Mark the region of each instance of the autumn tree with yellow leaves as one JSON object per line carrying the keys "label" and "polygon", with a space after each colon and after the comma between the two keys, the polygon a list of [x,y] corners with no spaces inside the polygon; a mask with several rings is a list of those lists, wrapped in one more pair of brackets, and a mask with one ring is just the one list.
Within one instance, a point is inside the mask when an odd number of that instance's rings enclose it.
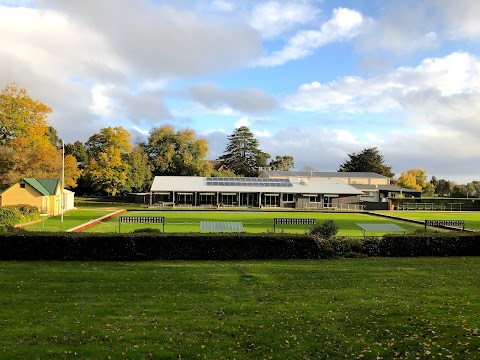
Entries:
{"label": "autumn tree with yellow leaves", "polygon": [[97,189],[105,191],[114,196],[120,191],[126,188],[128,175],[131,167],[122,157],[129,153],[132,148],[131,142],[133,137],[127,130],[122,127],[109,127],[101,129],[99,133],[93,134],[85,144],[90,160],[84,169],[85,175]]}
{"label": "autumn tree with yellow leaves", "polygon": [[[27,93],[25,89],[20,88],[15,84],[10,84],[5,87],[0,95],[0,187],[5,188],[24,177],[49,178],[60,178],[62,173],[62,150],[56,147],[51,140],[52,127],[48,127],[47,118],[52,111],[49,107],[36,100],[32,99]],[[77,179],[80,175],[75,158],[67,155],[65,159],[65,187],[75,187]]]}
{"label": "autumn tree with yellow leaves", "polygon": [[434,194],[435,188],[431,182],[427,182],[427,175],[425,170],[421,168],[416,169],[410,169],[406,172],[402,172],[400,177],[398,178],[397,183],[398,185],[403,187],[409,189],[415,190],[421,192],[427,196],[431,196]]}

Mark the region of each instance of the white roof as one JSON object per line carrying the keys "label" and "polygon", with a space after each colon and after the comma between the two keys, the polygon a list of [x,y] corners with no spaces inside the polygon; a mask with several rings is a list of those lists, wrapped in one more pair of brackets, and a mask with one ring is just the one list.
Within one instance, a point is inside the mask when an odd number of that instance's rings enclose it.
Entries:
{"label": "white roof", "polygon": [[[363,192],[339,180],[308,179],[288,179],[293,186],[286,187],[268,186],[237,186],[207,185],[207,177],[175,176],[156,176],[151,187],[151,192],[168,192],[172,191],[179,192],[205,192],[236,193],[240,192],[245,193],[283,193],[306,194],[323,194],[354,195],[362,195]],[[252,178],[251,181],[255,181],[254,179],[262,179],[260,178]]]}

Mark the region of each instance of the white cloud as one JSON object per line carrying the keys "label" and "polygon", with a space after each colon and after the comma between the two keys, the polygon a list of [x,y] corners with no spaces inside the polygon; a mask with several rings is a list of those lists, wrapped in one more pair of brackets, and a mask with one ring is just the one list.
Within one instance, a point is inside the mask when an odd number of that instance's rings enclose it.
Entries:
{"label": "white cloud", "polygon": [[140,133],[141,134],[145,136],[147,136],[151,133],[150,132],[149,130],[142,129],[137,126],[133,126],[133,129]]}
{"label": "white cloud", "polygon": [[277,1],[269,1],[259,4],[254,7],[251,14],[250,23],[251,26],[259,31],[264,38],[271,38],[289,31],[299,25],[311,22],[315,18],[319,11],[308,3],[296,2],[291,2],[281,3]]}
{"label": "white cloud", "polygon": [[329,43],[351,39],[358,35],[358,34],[367,21],[359,11],[343,8],[338,8],[333,11],[332,18],[327,22],[322,25],[320,30],[307,30],[298,32],[291,38],[283,49],[272,53],[262,58],[258,61],[257,65],[268,66],[276,66],[284,64],[289,61],[298,59],[310,55],[316,49]]}
{"label": "white cloud", "polygon": [[235,7],[233,3],[227,1],[221,0],[214,0],[211,5],[212,9],[217,10],[215,11],[229,12],[233,11]]}
{"label": "white cloud", "polygon": [[[378,126],[377,122],[365,120],[369,116],[364,116],[358,121],[362,128],[369,129],[365,134],[365,140],[357,141],[356,135],[348,136],[348,132],[340,134],[352,144],[357,143],[357,151],[366,146],[382,146],[385,150],[384,154],[395,164],[394,170],[398,173],[412,167],[421,167],[427,170],[429,174],[449,174],[453,176],[461,172],[474,174],[479,171],[467,164],[479,156],[478,137],[480,129],[480,60],[468,53],[455,52],[442,58],[427,58],[415,67],[401,67],[384,75],[370,78],[344,77],[324,85],[314,82],[300,86],[298,92],[287,99],[287,107],[295,111],[363,113],[383,113],[382,130],[374,134],[371,130]],[[404,122],[400,128],[388,128],[388,120],[393,111],[403,114]],[[338,139],[334,132],[327,136]]]}
{"label": "white cloud", "polygon": [[109,87],[102,85],[96,85],[91,89],[92,99],[92,104],[90,107],[91,111],[95,114],[106,118],[110,118],[114,116],[114,111],[111,100],[107,94]]}
{"label": "white cloud", "polygon": [[265,130],[261,131],[263,130],[252,129],[254,130],[251,130],[254,135],[258,137],[265,138],[270,138],[272,135],[270,131],[265,129]]}
{"label": "white cloud", "polygon": [[480,35],[480,2],[473,0],[460,0],[456,1],[446,0],[439,0],[415,1],[406,0],[386,2],[383,5],[379,16],[359,38],[359,44],[362,49],[381,49],[404,55],[420,49],[427,49],[439,47],[443,42],[454,40],[476,40]]}
{"label": "white cloud", "polygon": [[235,122],[234,126],[235,128],[239,128],[243,126],[249,127],[250,125],[250,121],[248,117],[244,116],[243,116],[236,122]]}
{"label": "white cloud", "polygon": [[98,6],[98,2],[84,1],[42,0],[41,4],[47,9],[54,7],[72,21],[102,35],[108,42],[113,52],[126,61],[138,75],[160,78],[173,79],[184,76],[201,75],[214,71],[230,70],[251,62],[261,52],[261,40],[257,32],[243,22],[220,17],[202,17],[201,14],[185,8],[175,7],[175,2],[159,4],[153,1],[141,0],[133,2],[125,0],[102,0],[102,6]]}
{"label": "white cloud", "polygon": [[288,97],[286,101],[286,108],[298,111],[317,111],[321,112],[336,111],[350,113],[384,112],[416,109],[426,104],[420,99],[428,99],[437,98],[440,105],[446,96],[453,100],[453,96],[459,94],[468,94],[480,92],[480,62],[470,54],[455,52],[443,58],[428,58],[415,68],[409,67],[401,67],[390,73],[368,79],[359,77],[347,76],[326,84],[314,82],[301,85],[296,93]]}

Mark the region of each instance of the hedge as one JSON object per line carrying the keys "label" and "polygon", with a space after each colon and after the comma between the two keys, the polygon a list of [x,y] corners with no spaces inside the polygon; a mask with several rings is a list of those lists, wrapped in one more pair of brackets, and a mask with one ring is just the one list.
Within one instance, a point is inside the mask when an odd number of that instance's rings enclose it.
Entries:
{"label": "hedge", "polygon": [[165,260],[236,260],[259,259],[323,259],[341,257],[387,256],[480,256],[480,234],[424,235],[398,235],[386,236],[382,239],[372,238],[361,239],[339,238],[323,240],[307,234],[302,235],[280,234],[235,234],[229,233],[205,234],[105,234],[12,232],[0,234],[0,260],[70,260],[75,261],[98,260],[110,261]]}
{"label": "hedge", "polygon": [[385,235],[379,245],[379,251],[382,256],[407,257],[426,256],[480,256],[480,233],[470,234],[466,235],[458,232],[453,232],[449,233],[426,234],[406,235]]}

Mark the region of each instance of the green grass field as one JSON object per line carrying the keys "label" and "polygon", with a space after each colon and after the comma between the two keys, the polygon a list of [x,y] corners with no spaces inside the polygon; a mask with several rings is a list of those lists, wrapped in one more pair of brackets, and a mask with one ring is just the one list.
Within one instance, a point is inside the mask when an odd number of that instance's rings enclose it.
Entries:
{"label": "green grass field", "polygon": [[[255,233],[273,231],[273,218],[314,218],[319,222],[329,219],[334,220],[339,228],[338,236],[362,236],[362,231],[355,223],[394,223],[410,232],[422,227],[414,224],[377,217],[368,214],[350,213],[326,213],[314,212],[310,213],[292,212],[248,212],[226,211],[161,211],[136,212],[132,211],[127,214],[129,216],[165,216],[165,232],[200,232],[200,221],[233,221],[242,222],[246,232]],[[113,218],[92,228],[85,230],[87,232],[119,232],[119,227],[118,218]],[[309,229],[308,225],[277,225],[276,232],[301,233],[305,233]],[[156,227],[162,230],[162,225],[138,224],[121,224],[121,233],[130,232],[136,229],[144,227]],[[370,235],[381,235],[384,233],[376,233]]]}
{"label": "green grass field", "polygon": [[0,262],[0,310],[0,358],[7,359],[117,359],[121,358],[140,359],[195,359],[323,359],[327,358],[372,359],[478,359],[480,352],[480,258],[383,258],[299,261],[183,262]]}
{"label": "green grass field", "polygon": [[421,220],[421,221],[428,220],[465,220],[465,229],[480,230],[480,212],[465,212],[429,211],[385,211],[383,212],[379,211],[378,213],[395,216],[408,219]]}
{"label": "green grass field", "polygon": [[77,226],[111,213],[117,209],[107,208],[98,208],[92,209],[78,209],[67,211],[64,215],[63,224],[60,216],[53,216],[38,222],[37,222],[24,226],[25,230],[35,231],[62,232]]}

